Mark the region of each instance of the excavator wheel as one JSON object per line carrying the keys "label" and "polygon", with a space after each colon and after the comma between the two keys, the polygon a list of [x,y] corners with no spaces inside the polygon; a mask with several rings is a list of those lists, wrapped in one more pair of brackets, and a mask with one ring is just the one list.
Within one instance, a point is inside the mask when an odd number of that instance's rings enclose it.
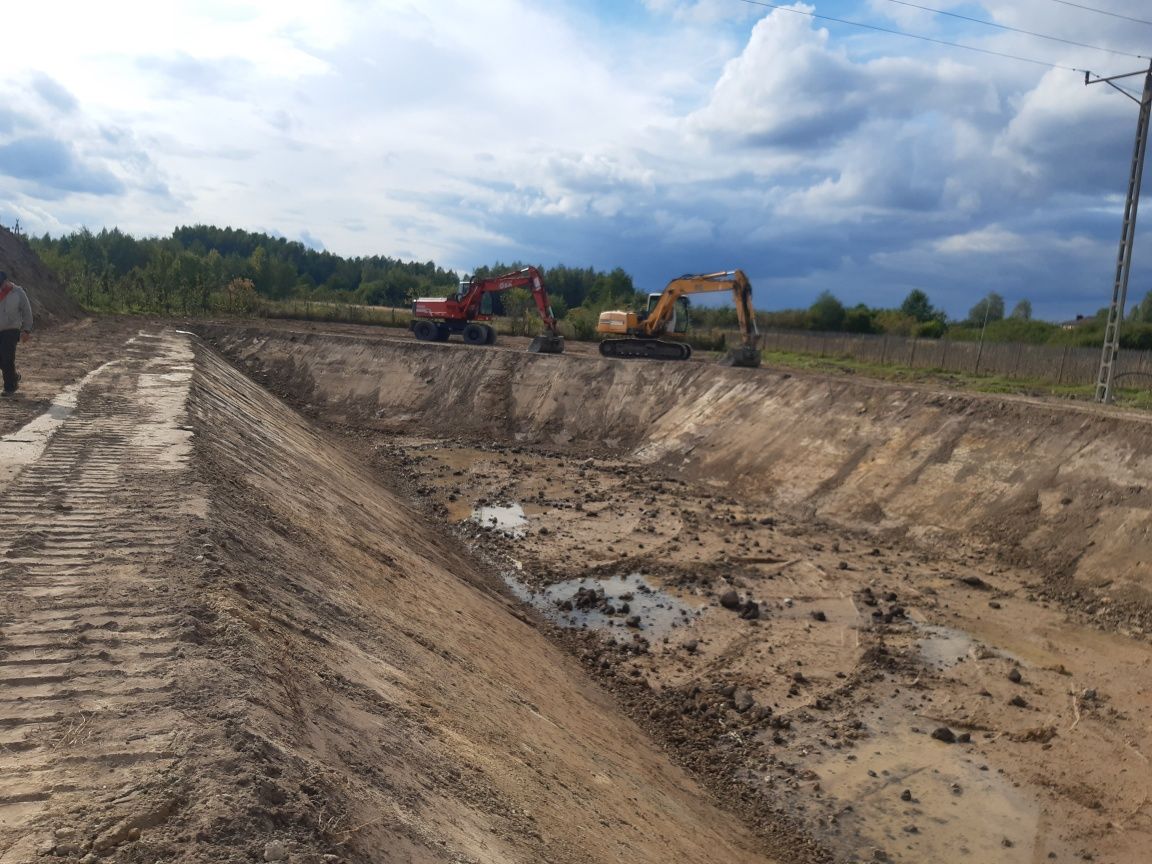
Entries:
{"label": "excavator wheel", "polygon": [[416,320],[412,326],[412,331],[416,339],[423,341],[432,341],[436,340],[438,328],[432,321],[426,320]]}
{"label": "excavator wheel", "polygon": [[462,334],[464,342],[471,345],[482,345],[487,343],[488,339],[488,329],[485,325],[474,323],[469,323],[463,330]]}
{"label": "excavator wheel", "polygon": [[486,344],[490,345],[495,343],[497,339],[497,334],[495,329],[489,325],[484,325],[486,332]]}

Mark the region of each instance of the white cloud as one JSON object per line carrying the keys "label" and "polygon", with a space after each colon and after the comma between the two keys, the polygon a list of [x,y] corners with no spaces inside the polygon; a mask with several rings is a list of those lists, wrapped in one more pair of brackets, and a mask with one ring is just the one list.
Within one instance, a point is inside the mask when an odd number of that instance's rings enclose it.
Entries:
{"label": "white cloud", "polygon": [[933,244],[936,251],[943,254],[958,255],[956,254],[1017,252],[1028,248],[1029,240],[1018,233],[1004,230],[998,226],[989,226],[977,230],[942,238]]}
{"label": "white cloud", "polygon": [[[15,213],[33,231],[113,224],[141,234],[166,233],[182,221],[264,227],[345,254],[410,252],[462,270],[497,257],[625,267],[656,285],[670,273],[739,265],[770,285],[872,291],[843,299],[886,303],[895,262],[921,267],[925,284],[986,272],[981,257],[1039,236],[1057,259],[1084,238],[1108,247],[1119,230],[1115,196],[1123,188],[1135,119],[1134,105],[1102,86],[1085,88],[1075,74],[935,46],[727,0],[652,0],[597,14],[584,3],[535,4],[522,0],[375,0],[286,0],[69,3],[48,1],[5,9],[6,49],[0,151],[22,157],[25,176],[0,173],[0,217]],[[964,25],[881,0],[853,5],[849,16],[1075,66],[1102,60],[1110,71],[1126,71],[1128,60]],[[1045,0],[983,0],[981,7],[941,0],[935,6],[1130,49],[1139,41],[1134,28]],[[1071,271],[1027,258],[1053,291],[1090,277],[1086,252]],[[26,161],[37,136],[55,142],[56,172]],[[1115,9],[1140,14],[1139,0],[1116,0]]]}

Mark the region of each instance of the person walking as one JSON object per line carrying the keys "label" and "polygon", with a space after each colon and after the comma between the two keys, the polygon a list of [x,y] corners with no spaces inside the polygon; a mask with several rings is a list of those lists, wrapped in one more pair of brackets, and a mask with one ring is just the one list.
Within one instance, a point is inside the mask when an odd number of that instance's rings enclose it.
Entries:
{"label": "person walking", "polygon": [[10,281],[4,271],[0,271],[0,369],[3,381],[3,396],[12,396],[18,388],[20,377],[16,370],[16,350],[18,342],[28,338],[32,330],[33,324],[31,305],[28,296],[24,289]]}

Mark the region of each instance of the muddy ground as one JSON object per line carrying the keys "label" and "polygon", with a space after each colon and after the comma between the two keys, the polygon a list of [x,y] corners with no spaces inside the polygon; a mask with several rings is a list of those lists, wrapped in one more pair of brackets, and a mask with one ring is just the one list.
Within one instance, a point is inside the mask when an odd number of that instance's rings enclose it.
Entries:
{"label": "muddy ground", "polygon": [[[82,682],[27,671],[33,658],[51,667],[72,655],[20,636],[29,610],[51,624],[54,570],[5,595],[0,659],[8,670],[0,730],[15,782],[0,802],[0,862],[32,860],[45,851],[85,860],[261,860],[454,861],[700,860],[706,848],[716,861],[1143,862],[1152,833],[1152,647],[1067,597],[1055,599],[1043,570],[1008,564],[981,543],[940,545],[868,534],[801,516],[770,494],[740,493],[624,457],[617,447],[523,446],[505,437],[380,428],[329,417],[286,379],[266,382],[311,418],[311,427],[201,351],[186,410],[167,412],[168,435],[191,430],[194,444],[182,473],[144,472],[145,451],[130,451],[132,490],[168,502],[152,516],[155,537],[132,529],[142,513],[105,462],[87,469],[59,458],[39,467],[54,495],[82,476],[97,484],[72,504],[22,490],[18,508],[85,506],[104,495],[121,509],[104,513],[123,543],[151,549],[141,573],[113,555],[100,587],[109,606],[86,608],[78,625],[124,626],[123,651],[153,630],[171,654],[140,652],[107,717],[92,704],[92,680],[124,680],[115,657],[75,656]],[[22,348],[26,399],[0,406],[0,435],[21,428],[67,386],[114,358],[142,322],[110,320],[67,325]],[[101,537],[101,518],[40,529],[38,519],[79,520],[73,509],[50,509],[34,519],[7,561],[54,555],[52,541],[101,568],[106,546],[80,549],[85,532]],[[97,797],[79,800],[73,760],[78,756],[121,773]],[[127,405],[129,378],[116,378],[80,407],[101,414]],[[153,608],[127,613],[114,606],[161,576],[168,586]],[[100,737],[149,717],[125,748]],[[5,826],[38,826],[34,844],[13,835]],[[112,432],[98,424],[85,432],[96,447]],[[44,793],[31,780],[47,771],[55,780]],[[135,408],[112,431],[127,436]],[[57,622],[42,632],[77,635]],[[44,656],[15,655],[23,643]],[[76,710],[32,711],[40,703]]]}
{"label": "muddy ground", "polygon": [[725,497],[614,459],[544,454],[496,443],[388,437],[373,444],[381,472],[405,477],[432,517],[444,520],[501,574],[512,591],[558,627],[556,633],[652,733],[710,779],[712,788],[755,818],[774,813],[795,819],[842,860],[1025,862],[1041,860],[1140,861],[1152,831],[1147,716],[1152,703],[1152,652],[1147,644],[1078,624],[1035,592],[1037,576],[954,550],[922,551],[853,536],[831,526],[798,522],[763,502]]}

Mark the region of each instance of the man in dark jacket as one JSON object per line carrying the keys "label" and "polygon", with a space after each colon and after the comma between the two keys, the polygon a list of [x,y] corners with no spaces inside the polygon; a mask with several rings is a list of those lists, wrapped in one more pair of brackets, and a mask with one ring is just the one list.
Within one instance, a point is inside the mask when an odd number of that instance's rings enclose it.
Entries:
{"label": "man in dark jacket", "polygon": [[27,339],[33,328],[31,304],[24,289],[8,280],[6,272],[0,271],[0,370],[3,380],[3,396],[11,396],[16,392],[20,378],[15,365],[17,343],[23,339]]}

